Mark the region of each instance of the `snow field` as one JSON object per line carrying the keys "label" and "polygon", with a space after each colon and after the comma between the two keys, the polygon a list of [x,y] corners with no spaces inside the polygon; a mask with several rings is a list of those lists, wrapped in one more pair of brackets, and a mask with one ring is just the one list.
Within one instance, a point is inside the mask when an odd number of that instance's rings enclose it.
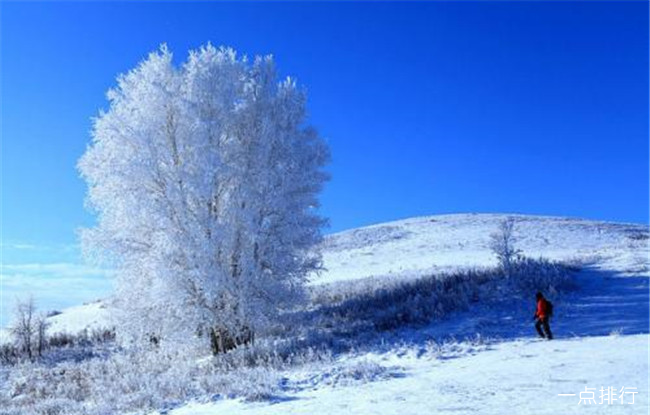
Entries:
{"label": "snow field", "polygon": [[[561,397],[559,393],[579,393],[586,388],[607,388],[636,387],[635,404],[589,405],[590,413],[648,413],[648,315],[649,299],[648,232],[647,227],[560,218],[518,216],[517,229],[520,239],[517,245],[528,256],[564,260],[584,267],[575,277],[580,290],[555,295],[556,315],[551,325],[558,339],[550,342],[535,339],[531,319],[531,299],[515,292],[499,293],[461,309],[440,316],[427,325],[400,327],[367,335],[355,331],[368,329],[373,313],[356,315],[353,301],[361,301],[361,312],[370,298],[406,300],[405,304],[385,304],[385,309],[407,307],[410,296],[381,296],[386,292],[430,275],[472,270],[478,274],[496,264],[488,247],[489,235],[507,215],[475,215],[471,214],[416,218],[344,232],[327,237],[323,245],[326,270],[310,280],[316,306],[352,302],[352,314],[339,321],[341,308],[333,307],[333,319],[318,317],[303,322],[305,328],[297,342],[325,346],[291,355],[292,343],[283,358],[265,353],[263,349],[235,351],[217,359],[207,358],[174,367],[173,362],[159,362],[161,377],[144,382],[143,375],[152,362],[88,360],[79,365],[67,362],[67,376],[117,368],[117,373],[142,364],[124,375],[115,396],[147,407],[151,390],[168,395],[154,397],[151,406],[168,408],[159,413],[208,415],[249,413],[262,414],[422,414],[426,413],[495,414],[510,412],[525,414],[577,414],[588,410],[574,397]],[[73,332],[109,326],[108,301],[69,309],[52,318],[52,332]],[[78,413],[79,409],[69,402],[50,400],[51,413]],[[100,408],[100,400],[82,401],[87,413],[116,413],[108,407]],[[89,383],[79,389],[100,396],[102,386]],[[128,408],[130,402],[121,402],[119,407]],[[36,414],[50,410],[42,406]]]}

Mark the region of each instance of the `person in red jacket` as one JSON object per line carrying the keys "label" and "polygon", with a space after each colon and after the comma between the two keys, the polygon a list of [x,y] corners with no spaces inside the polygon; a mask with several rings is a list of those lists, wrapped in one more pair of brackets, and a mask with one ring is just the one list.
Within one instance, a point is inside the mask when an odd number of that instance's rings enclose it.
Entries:
{"label": "person in red jacket", "polygon": [[[537,292],[536,297],[537,304],[536,311],[534,317],[535,322],[535,327],[541,338],[546,338],[550,341],[553,337],[552,333],[550,329],[549,323],[552,312],[552,306],[550,302],[546,300],[541,292]],[[543,326],[544,331],[541,330]]]}

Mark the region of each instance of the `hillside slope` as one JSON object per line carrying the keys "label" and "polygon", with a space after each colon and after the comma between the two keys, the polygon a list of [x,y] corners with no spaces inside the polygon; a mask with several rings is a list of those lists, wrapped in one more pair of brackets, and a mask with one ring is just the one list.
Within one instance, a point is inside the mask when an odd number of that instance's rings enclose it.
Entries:
{"label": "hillside slope", "polygon": [[[528,256],[542,256],[553,259],[575,259],[596,262],[599,266],[624,272],[647,272],[650,268],[648,257],[648,227],[641,225],[593,221],[571,218],[494,214],[455,214],[413,218],[355,229],[326,236],[322,246],[324,271],[310,277],[310,284],[342,283],[369,277],[400,276],[406,277],[450,270],[494,265],[496,261],[488,246],[490,234],[495,232],[500,222],[511,215],[517,219],[516,232],[518,239],[517,246]],[[107,307],[98,302],[86,305],[73,307],[50,319],[52,332],[67,332],[76,333],[84,328],[93,329],[111,325]]]}
{"label": "hillside slope", "polygon": [[[587,387],[595,393],[591,413],[645,414],[649,411],[648,366],[648,344],[650,295],[648,250],[649,234],[646,226],[546,217],[516,216],[517,247],[529,256],[568,260],[583,267],[571,277],[579,289],[552,293],[555,309],[552,325],[555,341],[537,340],[531,321],[534,293],[495,290],[489,300],[482,297],[443,316],[415,324],[403,324],[386,329],[358,333],[355,319],[328,320],[314,299],[315,312],[299,313],[306,328],[305,339],[322,339],[325,347],[333,340],[350,347],[329,347],[322,362],[317,359],[272,370],[261,368],[249,387],[255,392],[259,386],[261,402],[249,402],[235,394],[194,395],[198,402],[175,401],[162,413],[175,415],[260,414],[418,414],[428,413],[501,414],[515,407],[520,414],[576,414],[584,412],[578,397]],[[326,270],[310,277],[312,292],[359,295],[358,288],[373,290],[413,278],[458,270],[493,266],[496,262],[488,246],[490,235],[508,215],[459,214],[416,218],[351,230],[326,237],[322,247]],[[70,308],[50,319],[52,332],[70,332],[111,326],[108,300]],[[197,380],[174,371],[162,380],[182,387]],[[614,404],[600,403],[601,388],[616,388],[618,399]],[[375,306],[393,313],[392,303],[381,302]],[[206,357],[197,362],[202,365],[219,358]],[[407,310],[415,309],[413,302],[403,302]],[[236,369],[232,381],[242,374]],[[155,391],[154,396],[168,397]],[[332,308],[335,314],[343,309]]]}
{"label": "hillside slope", "polygon": [[492,266],[497,262],[489,247],[490,234],[495,232],[500,222],[510,216],[516,218],[517,246],[528,256],[563,260],[574,259],[596,260],[604,264],[619,262],[634,269],[647,267],[648,227],[641,225],[593,221],[571,218],[493,214],[456,214],[414,218],[350,230],[328,236],[323,245],[323,258],[326,271],[312,279],[313,283],[340,281],[381,275],[419,273],[430,270],[446,270],[462,267]]}
{"label": "hillside slope", "polygon": [[[389,374],[377,381],[288,390],[270,402],[254,403],[230,399],[207,403],[191,403],[170,413],[174,415],[259,414],[406,414],[445,413],[470,414],[501,414],[514,410],[522,414],[580,414],[586,411],[601,414],[647,414],[650,409],[648,377],[650,293],[648,255],[648,230],[645,226],[587,221],[574,219],[518,216],[519,246],[527,255],[576,260],[586,265],[575,277],[579,289],[558,298],[553,324],[556,340],[537,340],[528,311],[511,307],[506,298],[501,305],[477,305],[414,332],[402,331],[404,346],[381,351],[339,356],[338,362],[372,362],[385,368]],[[411,219],[344,232],[326,238],[324,255],[328,271],[312,280],[313,284],[333,283],[342,284],[354,279],[387,276],[414,276],[427,272],[491,265],[495,262],[488,248],[489,235],[505,215],[448,215]],[[438,339],[450,336],[460,339],[471,338],[472,334],[478,338],[442,345],[421,339]],[[296,377],[296,373],[287,373],[287,384]],[[593,401],[580,401],[581,397],[594,397]]]}

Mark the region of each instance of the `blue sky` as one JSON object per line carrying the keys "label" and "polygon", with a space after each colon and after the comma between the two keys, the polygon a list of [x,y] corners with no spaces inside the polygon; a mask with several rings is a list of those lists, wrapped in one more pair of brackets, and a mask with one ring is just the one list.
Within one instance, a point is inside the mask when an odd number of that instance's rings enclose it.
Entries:
{"label": "blue sky", "polygon": [[106,106],[105,93],[119,73],[127,71],[165,41],[182,62],[188,50],[207,42],[231,46],[248,55],[274,53],[282,74],[295,76],[308,89],[311,120],[330,144],[334,159],[329,168],[333,178],[322,196],[322,212],[332,220],[329,232],[411,216],[456,212],[508,212],[576,216],[604,220],[648,223],[648,2],[400,2],[333,3],[119,2],[3,2],[1,6],[2,230],[4,262],[11,264],[44,263],[79,263],[75,229],[94,223],[83,205],[85,187],[74,167],[89,141],[90,118]]}

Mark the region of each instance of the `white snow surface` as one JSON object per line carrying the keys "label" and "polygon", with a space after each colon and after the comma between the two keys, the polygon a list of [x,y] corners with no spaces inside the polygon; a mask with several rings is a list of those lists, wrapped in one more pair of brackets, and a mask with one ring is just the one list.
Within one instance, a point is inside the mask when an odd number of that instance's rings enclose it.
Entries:
{"label": "white snow surface", "polygon": [[509,216],[516,218],[516,233],[519,237],[517,245],[528,256],[564,260],[577,258],[586,259],[598,257],[601,261],[626,259],[636,254],[632,261],[647,261],[647,257],[630,251],[630,235],[649,231],[643,225],[611,223],[571,218],[496,214],[454,214],[413,218],[346,231],[328,236],[323,245],[323,258],[326,271],[311,279],[312,283],[322,283],[393,274],[418,274],[429,271],[439,271],[495,265],[496,259],[489,249],[489,236],[496,231],[499,223]]}
{"label": "white snow surface", "polygon": [[74,334],[87,330],[91,331],[97,329],[101,329],[110,326],[110,314],[107,309],[106,299],[104,300],[68,308],[63,313],[53,316],[47,320],[50,322],[49,333],[59,333],[64,332]]}
{"label": "white snow surface", "polygon": [[[548,342],[541,340],[519,340],[499,344],[474,354],[470,353],[449,359],[419,358],[413,354],[377,356],[368,357],[389,364],[398,364],[401,368],[400,375],[389,379],[352,386],[322,388],[302,391],[273,403],[247,403],[237,400],[226,400],[205,404],[193,403],[172,412],[173,415],[255,414],[260,415],[303,414],[384,414],[417,415],[441,413],[470,414],[582,414],[648,414],[648,335],[637,336],[579,338]],[[615,387],[617,399],[621,390],[639,393],[623,395],[623,403],[600,404],[600,388]],[[595,388],[595,402],[588,405],[580,404],[580,392],[585,392],[585,388]],[[576,394],[576,396],[559,396],[559,394]]]}
{"label": "white snow surface", "polygon": [[[589,265],[589,270],[580,273],[582,288],[560,305],[554,326],[558,339],[549,342],[535,339],[531,321],[523,322],[502,334],[496,328],[496,340],[476,345],[461,342],[456,349],[440,354],[426,352],[427,346],[408,345],[386,352],[368,352],[337,357],[340,363],[373,362],[386,368],[387,377],[344,385],[330,385],[322,382],[300,388],[290,388],[269,401],[251,403],[238,399],[219,398],[214,401],[187,403],[164,413],[174,415],[263,414],[401,414],[455,413],[460,414],[578,414],[583,412],[609,414],[647,414],[649,409],[648,368],[648,306],[649,288],[648,227],[643,225],[611,223],[568,218],[487,214],[459,214],[415,218],[346,231],[326,237],[323,246],[324,271],[310,279],[310,284],[343,284],[347,281],[367,278],[404,277],[492,265],[496,262],[488,247],[489,236],[506,216],[516,216],[517,246],[528,256],[581,261]],[[72,308],[50,319],[53,331],[77,332],[85,328],[98,328],[109,324],[107,308],[101,302]],[[493,316],[470,310],[423,330],[465,333],[510,324],[514,317],[505,310],[494,310]],[[596,404],[578,405],[579,393],[595,387]],[[600,404],[601,388],[616,388],[618,401]],[[302,372],[298,369],[285,373],[289,384],[301,384]],[[624,403],[620,402],[620,388],[637,394],[624,394]]]}
{"label": "white snow surface", "polygon": [[[60,333],[77,334],[85,330],[91,332],[94,330],[100,330],[112,326],[111,321],[111,315],[108,309],[108,300],[99,300],[94,302],[67,308],[60,314],[48,317],[49,326],[47,332],[51,334]],[[0,344],[7,342],[10,337],[8,329],[0,330]]]}
{"label": "white snow surface", "polygon": [[[499,223],[508,217],[516,218],[517,245],[527,256],[566,260],[580,260],[597,263],[604,268],[625,272],[648,272],[650,265],[648,254],[648,239],[633,240],[635,234],[648,236],[648,227],[643,225],[594,221],[575,218],[500,214],[450,214],[413,218],[354,229],[326,236],[322,245],[324,270],[311,276],[310,284],[326,284],[375,277],[409,277],[464,268],[472,268],[496,265],[496,260],[488,246],[490,234],[496,231]],[[90,330],[111,325],[106,300],[66,309],[61,314],[49,319],[52,324],[50,332],[66,332],[75,334],[86,328]]]}
{"label": "white snow surface", "polygon": [[[327,386],[290,390],[270,402],[252,403],[234,399],[225,399],[204,403],[194,402],[172,411],[173,415],[257,414],[262,415],[297,414],[413,414],[446,413],[469,414],[577,414],[586,412],[604,414],[647,414],[649,409],[648,366],[649,339],[648,335],[649,273],[647,226],[609,223],[566,218],[517,216],[518,246],[526,255],[585,262],[590,268],[580,273],[581,291],[568,297],[556,317],[556,341],[535,340],[530,323],[520,324],[520,331],[513,327],[503,340],[475,347],[460,342],[455,353],[433,355],[411,346],[385,353],[340,357],[340,361],[371,361],[388,368],[390,375],[380,380],[344,386]],[[394,276],[415,276],[424,273],[493,265],[495,261],[488,247],[489,235],[507,215],[462,214],[417,218],[352,230],[329,236],[324,243],[324,259],[327,270],[312,279],[311,284],[337,283],[369,277]],[[494,310],[494,317],[470,311],[426,329],[432,332],[468,332],[483,327],[513,324],[508,310]],[[617,401],[600,400],[610,387],[615,389]],[[595,400],[588,405],[580,401],[581,391],[586,398],[593,391]],[[300,376],[295,373],[287,373],[289,381]]]}

